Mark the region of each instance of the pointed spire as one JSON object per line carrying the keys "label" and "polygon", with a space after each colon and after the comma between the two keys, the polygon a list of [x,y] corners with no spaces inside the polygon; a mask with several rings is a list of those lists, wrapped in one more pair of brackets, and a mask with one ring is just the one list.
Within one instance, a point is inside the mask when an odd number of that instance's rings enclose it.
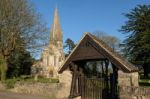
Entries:
{"label": "pointed spire", "polygon": [[60,25],[60,21],[59,20],[57,6],[55,9],[53,22],[50,33],[50,43],[55,43],[57,41],[62,41],[62,33]]}

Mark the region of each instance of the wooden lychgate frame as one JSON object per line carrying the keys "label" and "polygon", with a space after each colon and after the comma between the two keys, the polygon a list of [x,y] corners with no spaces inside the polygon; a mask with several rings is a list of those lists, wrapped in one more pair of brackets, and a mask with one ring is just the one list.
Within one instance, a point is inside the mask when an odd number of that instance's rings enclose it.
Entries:
{"label": "wooden lychgate frame", "polygon": [[[117,84],[118,70],[122,70],[124,72],[128,73],[137,71],[137,68],[132,64],[127,61],[115,52],[105,43],[104,42],[93,35],[89,33],[85,33],[85,34],[81,40],[71,53],[67,58],[62,66],[59,71],[59,73],[61,73],[65,70],[69,70],[72,71],[72,81],[70,94],[69,98],[72,99],[76,97],[81,96],[82,99],[116,99],[117,97]],[[86,72],[86,67],[88,62],[92,62],[95,61],[99,61],[102,63],[101,66],[102,67],[101,72],[91,77],[88,77],[89,74],[90,76],[90,73]],[[112,73],[110,74],[108,74],[108,66],[111,65],[112,69]]]}

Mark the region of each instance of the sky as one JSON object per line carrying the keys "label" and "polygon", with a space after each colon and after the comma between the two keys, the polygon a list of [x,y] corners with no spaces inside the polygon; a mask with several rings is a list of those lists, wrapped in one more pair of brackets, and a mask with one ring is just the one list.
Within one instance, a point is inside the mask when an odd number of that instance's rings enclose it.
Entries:
{"label": "sky", "polygon": [[122,42],[126,37],[128,35],[122,34],[122,33],[118,31],[121,27],[123,25],[124,25],[127,20],[127,18],[122,14],[127,13],[129,13],[136,5],[143,4],[150,4],[150,0],[31,0],[31,1],[35,7],[35,8],[42,16],[42,21],[46,22],[47,23],[47,27],[50,28],[52,24],[54,12],[55,7],[57,6],[59,15],[60,22],[63,33],[63,38],[64,42],[67,38],[71,38],[74,42],[78,42],[82,37],[85,32],[90,32],[92,33],[98,31],[104,32],[108,34],[109,35],[115,36],[121,40]]}

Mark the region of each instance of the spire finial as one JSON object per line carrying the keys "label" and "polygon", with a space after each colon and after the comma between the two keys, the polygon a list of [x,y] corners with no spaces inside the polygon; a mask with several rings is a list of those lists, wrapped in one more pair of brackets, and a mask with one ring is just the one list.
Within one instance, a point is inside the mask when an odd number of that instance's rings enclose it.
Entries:
{"label": "spire finial", "polygon": [[60,23],[59,19],[57,6],[55,7],[54,16],[53,23],[51,28],[50,35],[50,43],[54,42],[53,43],[56,41],[62,41],[62,33],[60,25]]}
{"label": "spire finial", "polygon": [[53,11],[58,12],[58,8],[56,3],[55,10]]}

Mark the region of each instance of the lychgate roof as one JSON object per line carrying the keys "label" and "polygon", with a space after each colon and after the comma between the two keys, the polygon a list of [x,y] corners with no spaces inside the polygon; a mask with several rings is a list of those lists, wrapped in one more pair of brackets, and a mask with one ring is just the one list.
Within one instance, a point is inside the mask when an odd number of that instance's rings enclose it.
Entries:
{"label": "lychgate roof", "polygon": [[91,59],[107,59],[111,62],[119,69],[125,72],[133,72],[139,70],[136,67],[125,59],[121,57],[118,53],[114,52],[107,44],[95,36],[89,33],[85,33],[85,34],[81,40],[78,44],[73,50],[69,56],[67,58],[62,66],[59,70],[58,72],[61,73],[68,68],[69,64],[74,61],[86,60]]}

